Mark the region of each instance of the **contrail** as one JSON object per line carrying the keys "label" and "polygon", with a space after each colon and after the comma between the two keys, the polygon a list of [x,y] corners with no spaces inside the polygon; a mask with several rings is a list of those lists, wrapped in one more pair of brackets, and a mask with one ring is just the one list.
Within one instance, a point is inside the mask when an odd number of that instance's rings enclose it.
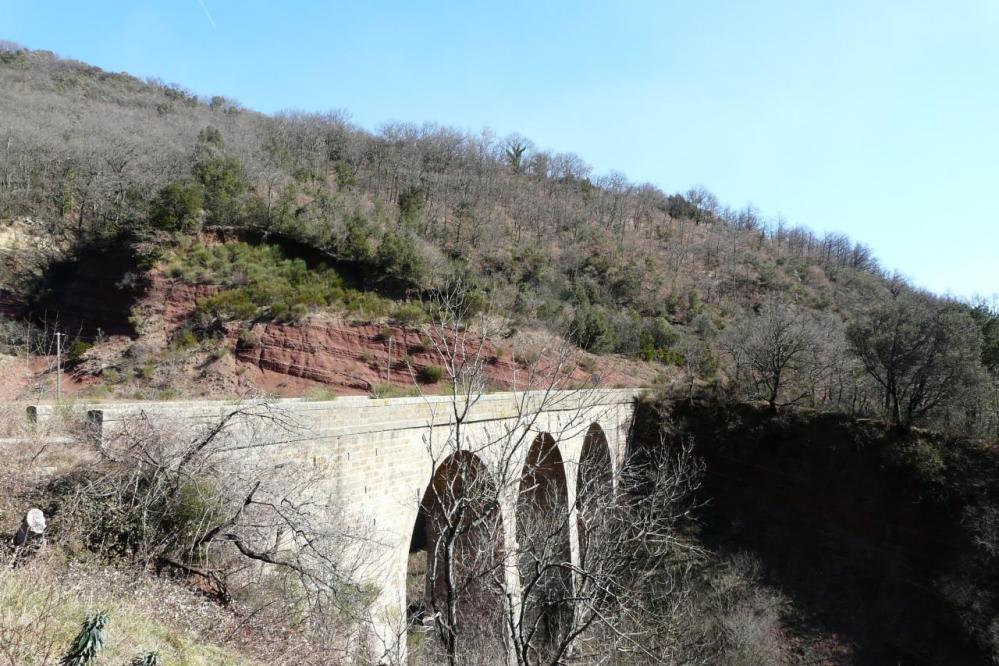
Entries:
{"label": "contrail", "polygon": [[212,28],[215,29],[216,25],[214,20],[207,7],[204,0],[198,0],[198,3],[204,12]]}

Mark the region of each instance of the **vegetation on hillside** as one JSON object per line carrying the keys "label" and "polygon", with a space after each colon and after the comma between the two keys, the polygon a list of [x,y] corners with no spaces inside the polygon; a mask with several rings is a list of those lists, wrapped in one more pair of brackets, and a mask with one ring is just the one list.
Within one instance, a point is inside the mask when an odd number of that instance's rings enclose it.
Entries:
{"label": "vegetation on hillside", "polygon": [[220,287],[220,292],[199,301],[199,309],[204,316],[249,320],[261,317],[282,321],[303,316],[317,307],[337,306],[349,312],[372,318],[384,316],[393,311],[393,303],[371,292],[362,292],[347,287],[336,272],[324,266],[309,268],[303,259],[287,259],[279,247],[272,245],[253,246],[239,242],[229,242],[207,246],[187,244],[175,249],[164,267],[168,275],[195,284],[206,284]]}
{"label": "vegetation on hillside", "polygon": [[[200,231],[224,229],[295,241],[362,277],[357,287],[392,297],[429,291],[457,278],[481,300],[513,315],[521,327],[548,327],[595,353],[617,353],[684,369],[691,391],[699,382],[720,380],[743,397],[861,413],[883,414],[903,425],[934,422],[969,432],[995,434],[999,321],[993,306],[948,301],[919,292],[886,272],[866,247],[834,232],[818,236],[781,218],[765,219],[752,207],[729,209],[704,189],[669,195],[652,185],[632,183],[618,173],[599,176],[577,155],[544,151],[520,135],[467,134],[446,127],[390,123],[371,133],[350,123],[345,113],[260,115],[223,98],[201,99],[178,86],[114,73],[7,44],[0,55],[2,158],[0,162],[0,218],[30,217],[36,227],[83,244],[105,237],[166,238],[168,244]],[[376,318],[392,310],[383,300],[345,288],[330,272],[302,273],[300,265],[278,264],[276,284],[235,284],[203,307],[220,316],[291,318],[323,304]],[[886,378],[878,351],[846,344],[848,327],[855,343],[885,323],[885,312],[899,303],[913,316],[936,321],[934,343],[912,339],[904,363],[911,387]],[[807,337],[808,354],[793,354],[777,389],[745,360],[761,353],[734,342],[760,342],[770,302],[802,323],[793,327]],[[220,250],[194,250],[192,269],[221,258]],[[259,263],[268,251],[231,259]],[[173,265],[176,274],[199,281],[198,274]],[[928,373],[944,379],[945,388],[922,376]]]}

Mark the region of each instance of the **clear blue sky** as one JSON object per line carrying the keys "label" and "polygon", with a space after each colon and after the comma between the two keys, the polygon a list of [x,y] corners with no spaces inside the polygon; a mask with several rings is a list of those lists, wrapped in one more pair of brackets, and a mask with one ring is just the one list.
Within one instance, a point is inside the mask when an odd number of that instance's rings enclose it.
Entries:
{"label": "clear blue sky", "polygon": [[701,183],[733,207],[752,202],[768,217],[778,214],[819,231],[840,230],[871,245],[883,262],[935,291],[962,295],[999,293],[999,0],[698,1],[430,2],[409,1],[293,2],[174,0],[167,2],[0,2],[0,37],[137,76],[157,76],[203,94],[224,94],[260,111],[347,109],[356,123],[372,129],[389,120],[433,121],[475,131],[488,127],[499,134],[518,131],[545,148],[577,152],[600,173],[615,169],[673,192]]}

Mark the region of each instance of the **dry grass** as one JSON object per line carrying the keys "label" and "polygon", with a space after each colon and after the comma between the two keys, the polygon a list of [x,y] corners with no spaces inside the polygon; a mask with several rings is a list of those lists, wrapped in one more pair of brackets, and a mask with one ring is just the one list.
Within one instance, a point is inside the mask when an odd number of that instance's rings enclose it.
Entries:
{"label": "dry grass", "polygon": [[237,652],[232,644],[224,647],[221,643],[233,643],[238,626],[234,618],[204,599],[164,580],[159,580],[138,572],[79,564],[68,564],[51,555],[17,568],[0,570],[0,663],[15,666],[52,663],[65,652],[87,614],[99,610],[107,611],[111,618],[106,649],[102,654],[102,663],[125,663],[138,654],[153,650],[160,651],[166,663],[189,666],[266,663]]}
{"label": "dry grass", "polygon": [[308,637],[307,627],[292,627],[282,611],[281,596],[242,599],[225,608],[206,597],[185,580],[158,577],[123,561],[101,562],[72,539],[72,515],[57,513],[48,516],[50,544],[33,560],[11,569],[10,541],[30,507],[49,507],[53,501],[51,482],[93,462],[96,456],[82,435],[79,416],[73,408],[33,426],[26,424],[24,405],[7,404],[0,407],[0,418],[6,438],[0,446],[0,665],[53,664],[65,651],[88,613],[104,609],[111,617],[107,648],[100,663],[123,664],[144,651],[159,650],[167,664],[189,665],[210,664],[331,664],[326,647]]}
{"label": "dry grass", "polygon": [[30,507],[45,505],[44,488],[51,479],[67,472],[82,462],[93,457],[94,453],[79,443],[83,421],[81,411],[69,405],[56,416],[36,424],[29,424],[26,417],[26,403],[3,403],[0,407],[0,506],[0,534],[13,534],[19,526],[23,516]]}

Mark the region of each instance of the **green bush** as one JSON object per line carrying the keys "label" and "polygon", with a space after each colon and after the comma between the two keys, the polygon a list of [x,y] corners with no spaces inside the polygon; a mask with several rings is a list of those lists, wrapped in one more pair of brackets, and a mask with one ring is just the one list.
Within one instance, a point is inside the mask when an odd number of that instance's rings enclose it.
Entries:
{"label": "green bush", "polygon": [[485,310],[488,305],[488,297],[481,289],[473,288],[464,293],[462,299],[462,313],[463,317],[468,318]]}
{"label": "green bush", "polygon": [[339,159],[334,164],[334,169],[338,187],[341,188],[351,187],[356,185],[356,170],[348,164]]}
{"label": "green bush", "polygon": [[419,389],[412,386],[399,386],[386,382],[371,385],[369,393],[372,398],[386,398],[415,397],[421,394]]}
{"label": "green bush", "polygon": [[426,270],[422,257],[417,253],[415,238],[408,234],[389,231],[383,237],[376,254],[376,263],[384,276],[402,281],[417,286],[423,283]]}
{"label": "green bush", "polygon": [[236,159],[220,154],[216,154],[206,150],[199,158],[192,170],[193,175],[203,188],[204,196],[204,207],[208,221],[213,224],[230,224],[236,221],[242,211],[240,198],[247,188],[242,166]]}
{"label": "green bush", "polygon": [[410,326],[421,323],[427,318],[422,308],[417,303],[404,303],[397,307],[393,315],[393,319],[400,324]]}
{"label": "green bush", "polygon": [[574,317],[570,325],[569,334],[570,339],[578,346],[588,351],[599,353],[609,351],[614,348],[617,337],[613,325],[604,308],[600,306],[593,306],[586,304],[580,304],[576,309]]}
{"label": "green bush", "polygon": [[423,188],[418,186],[411,186],[400,193],[398,197],[398,203],[400,210],[401,220],[405,223],[411,223],[417,221],[423,209],[426,199],[426,194]]}
{"label": "green bush", "polygon": [[646,361],[651,361],[655,360],[667,365],[681,365],[683,356],[671,349],[679,339],[679,334],[664,317],[657,318],[644,320],[639,337],[639,356]]}
{"label": "green bush", "polygon": [[280,248],[274,245],[253,246],[243,242],[229,242],[210,246],[196,245],[178,249],[167,268],[168,273],[224,287],[218,294],[198,300],[199,311],[207,316],[239,320],[262,318],[285,321],[298,319],[317,307],[340,306],[353,313],[362,313],[373,318],[387,315],[391,309],[391,302],[372,293],[359,291],[346,287],[337,272],[323,266],[310,269],[302,259],[287,259]]}
{"label": "green bush", "polygon": [[68,350],[68,359],[70,363],[78,363],[83,360],[84,355],[93,347],[92,343],[87,342],[80,340],[75,340],[70,346]]}
{"label": "green bush", "polygon": [[291,309],[287,303],[282,300],[277,300],[279,301],[272,302],[270,306],[270,317],[278,321],[289,321],[291,318]]}
{"label": "green bush", "polygon": [[375,254],[372,244],[372,231],[368,222],[362,215],[356,213],[347,218],[345,225],[346,231],[341,252],[346,258],[363,263],[369,263],[374,260]]}
{"label": "green bush", "polygon": [[188,231],[195,227],[199,215],[204,205],[204,190],[201,184],[191,181],[171,182],[162,188],[152,202],[149,219],[153,226],[169,231]]}
{"label": "green bush", "polygon": [[238,349],[249,349],[257,346],[260,341],[258,335],[251,329],[246,329],[241,332],[238,337],[236,347]]}
{"label": "green bush", "polygon": [[[116,468],[111,474],[71,474],[55,480],[49,489],[57,504],[50,511],[71,511],[73,521],[72,530],[78,537],[78,543],[102,558],[132,560],[146,563],[154,561],[162,555],[180,553],[204,533],[206,526],[222,520],[223,502],[213,481],[204,477],[186,478],[176,475],[160,475],[151,467],[137,467],[129,470]],[[59,507],[58,503],[66,500],[73,503]]]}
{"label": "green bush", "polygon": [[187,349],[198,345],[198,338],[192,330],[188,329],[182,329],[174,334],[171,345],[178,349]]}
{"label": "green bush", "polygon": [[436,365],[429,365],[420,369],[418,373],[418,378],[421,383],[426,384],[435,384],[441,380],[443,376],[443,369]]}

